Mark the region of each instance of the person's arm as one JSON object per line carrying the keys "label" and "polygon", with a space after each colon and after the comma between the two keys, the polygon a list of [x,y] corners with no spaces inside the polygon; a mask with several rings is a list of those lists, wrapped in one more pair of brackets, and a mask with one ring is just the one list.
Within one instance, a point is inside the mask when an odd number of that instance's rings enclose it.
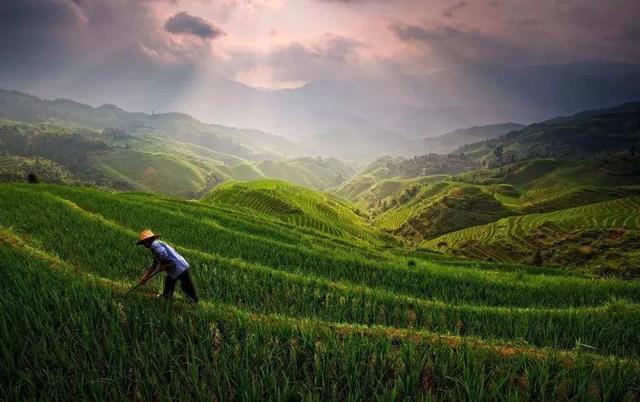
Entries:
{"label": "person's arm", "polygon": [[143,277],[145,283],[152,275],[158,271],[166,271],[168,268],[168,266],[162,262],[166,261],[168,257],[168,252],[159,242],[155,242],[151,245],[150,249],[154,257],[154,259],[151,265]]}
{"label": "person's arm", "polygon": [[155,257],[153,261],[145,272],[140,279],[139,283],[141,284],[145,284],[154,273],[157,269],[158,265],[157,259],[156,261]]}

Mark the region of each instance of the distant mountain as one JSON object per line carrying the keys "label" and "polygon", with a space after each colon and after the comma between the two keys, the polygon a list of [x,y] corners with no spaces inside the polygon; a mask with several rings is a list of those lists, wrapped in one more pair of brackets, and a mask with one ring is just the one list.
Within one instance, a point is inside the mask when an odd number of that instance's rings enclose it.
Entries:
{"label": "distant mountain", "polygon": [[483,126],[476,126],[468,128],[455,130],[437,137],[427,138],[420,142],[420,147],[416,152],[427,153],[448,153],[453,151],[463,145],[498,137],[509,132],[521,129],[526,126],[516,123],[503,123]]}
{"label": "distant mountain", "polygon": [[503,123],[485,126],[478,126],[456,130],[436,137],[421,139],[411,139],[393,132],[373,127],[365,128],[362,123],[359,128],[343,129],[333,129],[311,137],[304,144],[316,154],[340,157],[363,162],[368,162],[386,155],[401,156],[421,155],[434,153],[445,154],[454,151],[461,146],[482,140],[494,138],[509,132],[523,128],[524,125],[513,123]]}
{"label": "distant mountain", "polygon": [[545,65],[522,67],[508,67],[480,66],[449,70],[414,79],[414,88],[420,88],[424,95],[421,107],[395,123],[399,133],[412,137],[434,136],[457,128],[474,125],[484,125],[502,121],[515,121],[530,123],[589,109],[609,107],[640,98],[640,64],[631,64],[604,62],[589,62],[560,65]]}
{"label": "distant mountain", "polygon": [[[432,137],[460,128],[509,121],[530,123],[587,109],[608,107],[640,98],[640,64],[630,64],[606,62],[591,62],[560,65],[546,65],[523,67],[478,66],[447,70],[422,76],[399,76],[316,81],[294,90],[283,90],[252,96],[252,110],[237,117],[243,120],[245,126],[259,127],[295,138],[350,126],[352,119],[359,119],[371,125],[409,138]],[[255,114],[258,103],[264,112]],[[212,116],[225,118],[211,110]]]}
{"label": "distant mountain", "polygon": [[216,152],[225,153],[243,158],[256,160],[267,159],[281,159],[285,156],[281,152],[286,150],[288,155],[302,155],[302,147],[285,138],[255,130],[246,130],[223,126],[203,123],[187,114],[180,113],[149,114],[128,112],[114,105],[103,105],[96,108],[67,99],[47,100],[20,92],[0,90],[0,118],[33,123],[48,122],[64,122],[98,130],[109,129],[117,129],[132,135],[139,135],[151,133],[164,135],[174,140],[202,146]]}
{"label": "distant mountain", "polygon": [[631,102],[612,108],[586,111],[568,117],[558,118],[530,125],[520,130],[513,131],[496,138],[460,147],[456,152],[490,164],[510,162],[538,157],[554,157],[574,159],[579,158],[602,158],[624,153],[636,153],[640,147],[640,102]]}
{"label": "distant mountain", "polygon": [[251,127],[297,139],[303,139],[334,130],[356,132],[363,136],[383,130],[410,138],[420,138],[437,136],[460,128],[511,121],[530,123],[589,109],[609,107],[640,98],[640,64],[605,62],[589,62],[560,65],[543,65],[524,67],[477,66],[451,69],[420,76],[398,75],[393,76],[313,81],[299,88],[270,91],[260,90],[228,80],[207,77],[186,93],[165,88],[161,93],[151,84],[143,86],[132,95],[120,82],[110,83],[108,89],[89,81],[78,81],[79,89],[68,88],[65,93],[47,92],[47,96],[72,96],[92,104],[116,103],[132,110],[181,110],[205,121],[240,127]]}
{"label": "distant mountain", "polygon": [[389,131],[373,127],[365,128],[361,126],[360,128],[335,128],[309,138],[306,144],[317,153],[323,155],[337,156],[354,160],[367,161],[386,155],[405,155],[411,152],[411,149],[415,147],[415,141]]}
{"label": "distant mountain", "polygon": [[436,180],[440,180],[444,177],[480,168],[478,163],[464,156],[456,154],[441,155],[437,154],[427,154],[411,158],[395,157],[386,156],[378,159],[371,163],[360,172],[332,190],[338,195],[356,203],[360,207],[371,210],[377,204],[393,193],[416,185],[420,185]]}
{"label": "distant mountain", "polygon": [[69,100],[46,100],[19,92],[0,90],[0,181],[25,181],[29,173],[35,173],[43,182],[83,183],[121,190],[157,192],[187,198],[197,198],[220,182],[233,179],[279,178],[316,189],[324,189],[335,186],[350,178],[355,172],[351,166],[332,158],[307,157],[287,158],[302,155],[305,150],[292,140],[257,130],[243,129],[203,123],[187,114],[177,113],[157,114],[131,113],[112,105],[104,105],[96,108]]}
{"label": "distant mountain", "polygon": [[[561,65],[544,65],[521,67],[477,66],[445,70],[422,76],[396,76],[314,81],[299,88],[265,92],[243,92],[251,97],[244,101],[245,107],[230,111],[225,98],[212,94],[208,102],[202,102],[202,116],[217,121],[232,121],[237,125],[241,120],[243,126],[256,127],[296,138],[318,134],[329,130],[350,127],[354,119],[365,121],[370,125],[412,138],[437,136],[459,128],[509,121],[529,123],[589,109],[614,106],[640,97],[640,65],[610,62],[587,62]],[[207,110],[206,104],[217,105]]]}

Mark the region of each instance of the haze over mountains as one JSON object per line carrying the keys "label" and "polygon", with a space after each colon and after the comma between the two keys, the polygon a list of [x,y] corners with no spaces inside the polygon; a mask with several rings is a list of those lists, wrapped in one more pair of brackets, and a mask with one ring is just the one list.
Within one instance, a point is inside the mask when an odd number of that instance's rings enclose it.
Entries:
{"label": "haze over mountains", "polygon": [[460,128],[506,122],[530,123],[589,109],[612,106],[640,98],[640,65],[609,62],[586,62],[569,64],[508,67],[481,65],[453,68],[421,76],[400,75],[387,77],[313,81],[299,88],[278,90],[264,90],[251,87],[226,79],[210,78],[185,96],[179,88],[158,87],[139,85],[129,90],[117,83],[106,89],[101,82],[83,81],[61,93],[57,90],[41,91],[36,94],[48,97],[66,97],[95,105],[112,103],[129,110],[166,112],[177,111],[188,113],[203,121],[246,128],[254,128],[297,139],[304,139],[317,135],[322,137],[339,135],[356,139],[371,133],[386,132],[411,138],[433,137]]}
{"label": "haze over mountains", "polygon": [[[182,401],[640,401],[640,5],[635,0],[0,0],[0,353],[0,402],[31,400]],[[166,241],[169,253],[156,253]]]}

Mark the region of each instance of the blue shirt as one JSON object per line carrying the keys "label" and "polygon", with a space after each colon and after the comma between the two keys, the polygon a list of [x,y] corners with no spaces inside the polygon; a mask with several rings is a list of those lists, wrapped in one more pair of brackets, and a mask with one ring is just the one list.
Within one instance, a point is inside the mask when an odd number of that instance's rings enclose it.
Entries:
{"label": "blue shirt", "polygon": [[166,269],[166,273],[173,279],[177,279],[181,274],[189,268],[187,261],[170,246],[167,244],[159,240],[154,240],[150,247],[155,259],[155,263],[159,264],[162,268]]}

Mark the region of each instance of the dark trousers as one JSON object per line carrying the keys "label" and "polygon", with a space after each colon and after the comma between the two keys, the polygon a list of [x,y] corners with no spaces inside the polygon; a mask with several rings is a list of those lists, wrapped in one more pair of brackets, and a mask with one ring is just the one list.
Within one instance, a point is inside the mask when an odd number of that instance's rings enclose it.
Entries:
{"label": "dark trousers", "polygon": [[161,296],[168,299],[172,298],[174,291],[176,283],[179,279],[181,288],[190,301],[197,302],[198,298],[196,294],[194,286],[189,274],[189,270],[187,269],[176,279],[171,278],[169,275],[165,275],[164,290]]}

